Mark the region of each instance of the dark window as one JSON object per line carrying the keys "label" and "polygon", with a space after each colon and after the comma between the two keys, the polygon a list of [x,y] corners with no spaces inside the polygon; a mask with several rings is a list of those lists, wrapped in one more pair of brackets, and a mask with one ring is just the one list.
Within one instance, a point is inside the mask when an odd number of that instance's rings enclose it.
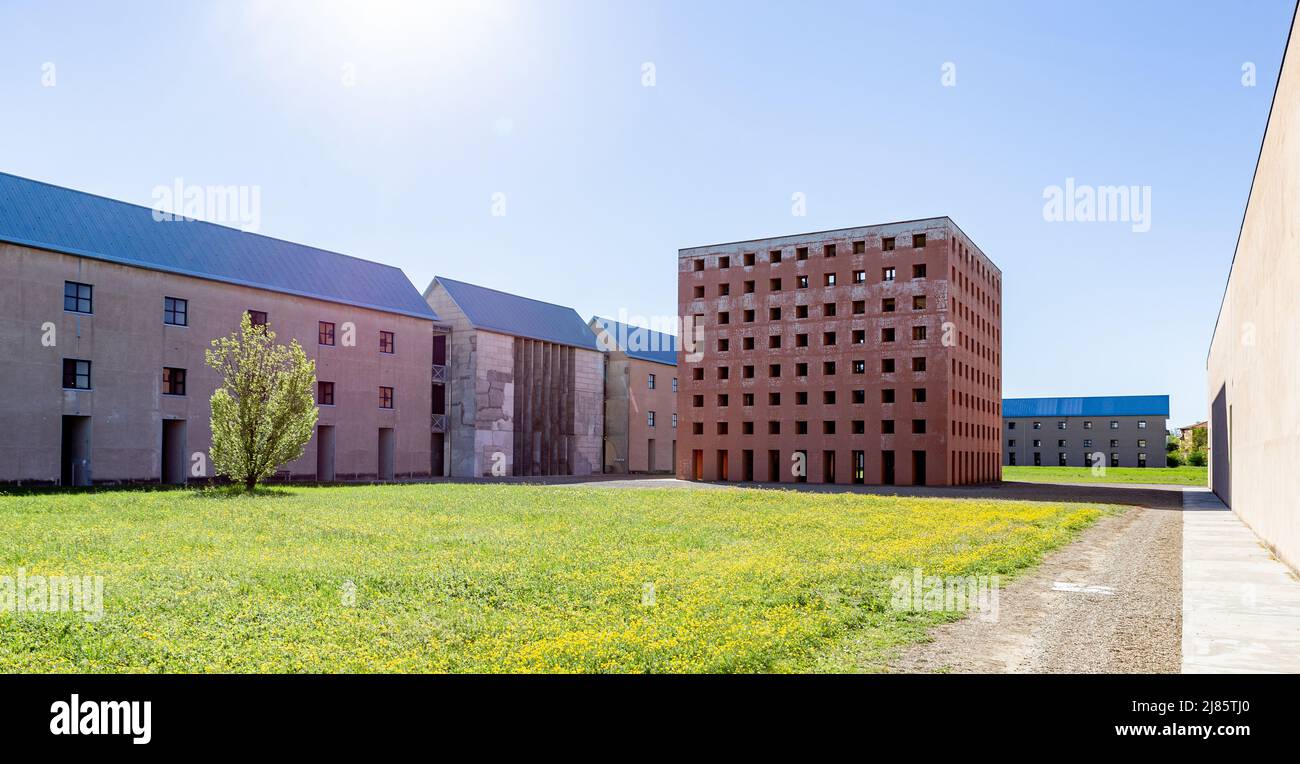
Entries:
{"label": "dark window", "polygon": [[318,324],[318,344],[326,346],[335,346],[335,323],[320,321]]}
{"label": "dark window", "polygon": [[895,359],[891,358],[883,358],[881,361],[881,372],[887,374],[895,372]]}
{"label": "dark window", "polygon": [[881,434],[893,434],[895,431],[895,421],[891,419],[881,420]]}
{"label": "dark window", "polygon": [[914,248],[922,248],[926,246],[926,234],[914,234],[912,238]]}
{"label": "dark window", "polygon": [[387,409],[393,409],[393,388],[380,386],[380,408]]}
{"label": "dark window", "polygon": [[186,370],[178,368],[164,367],[163,372],[163,394],[170,395],[182,396],[186,395]]}
{"label": "dark window", "polygon": [[927,328],[924,326],[916,326],[912,328],[912,339],[916,341],[926,340],[927,335]]}
{"label": "dark window", "polygon": [[647,411],[647,427],[655,427],[655,411]]}
{"label": "dark window", "polygon": [[775,264],[779,264],[782,260],[782,250],[773,250],[769,252],[769,259],[770,263]]}
{"label": "dark window", "polygon": [[250,310],[247,311],[250,321],[253,326],[266,326],[268,322],[267,312]]}
{"label": "dark window", "polygon": [[912,357],[912,370],[915,372],[924,372],[926,369],[926,357]]}
{"label": "dark window", "polygon": [[926,419],[912,419],[912,433],[917,434],[922,434],[926,432]]}
{"label": "dark window", "polygon": [[830,244],[823,247],[825,257],[836,257],[836,245]]}
{"label": "dark window", "polygon": [[64,304],[64,310],[74,312],[89,314],[93,313],[93,286],[88,284],[65,281]]}
{"label": "dark window", "polygon": [[63,387],[67,389],[91,389],[91,362],[87,360],[63,359]]}
{"label": "dark window", "polygon": [[656,382],[656,378],[655,374],[651,373],[647,377],[647,381],[648,389],[655,390]]}
{"label": "dark window", "polygon": [[896,276],[896,269],[893,267],[887,267],[882,269],[882,281],[894,281]]}
{"label": "dark window", "polygon": [[912,305],[913,303],[913,310],[923,310],[926,306],[926,297],[923,295],[913,296]]}
{"label": "dark window", "polygon": [[318,381],[318,405],[334,405],[334,382]]}
{"label": "dark window", "polygon": [[187,300],[169,297],[164,297],[164,323],[168,325],[187,326],[188,322],[187,314],[188,310]]}
{"label": "dark window", "polygon": [[893,251],[895,248],[895,237],[885,237],[881,239],[882,245],[882,251]]}
{"label": "dark window", "polygon": [[916,264],[912,266],[912,276],[914,279],[925,278],[927,275],[927,268],[925,264]]}
{"label": "dark window", "polygon": [[394,337],[394,333],[389,331],[381,331],[379,339],[379,352],[389,354],[394,353],[394,348],[395,344]]}

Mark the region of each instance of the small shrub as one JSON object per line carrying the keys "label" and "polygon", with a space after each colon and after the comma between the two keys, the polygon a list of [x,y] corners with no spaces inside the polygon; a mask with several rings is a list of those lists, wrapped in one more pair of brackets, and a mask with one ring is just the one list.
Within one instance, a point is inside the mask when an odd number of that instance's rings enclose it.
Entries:
{"label": "small shrub", "polygon": [[1167,467],[1177,467],[1182,466],[1183,462],[1181,454],[1177,451],[1172,451],[1167,453]]}
{"label": "small shrub", "polygon": [[1191,466],[1202,467],[1206,466],[1207,462],[1207,457],[1205,451],[1198,450],[1190,453],[1188,457],[1188,462]]}

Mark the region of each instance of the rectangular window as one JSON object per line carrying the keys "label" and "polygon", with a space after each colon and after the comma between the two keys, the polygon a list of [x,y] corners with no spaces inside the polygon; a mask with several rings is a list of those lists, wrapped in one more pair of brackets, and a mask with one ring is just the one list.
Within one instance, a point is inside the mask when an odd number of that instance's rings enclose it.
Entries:
{"label": "rectangular window", "polygon": [[721,256],[718,260],[718,265],[719,269],[729,269],[730,265],[730,256]]}
{"label": "rectangular window", "polygon": [[392,387],[386,387],[382,386],[379,388],[380,394],[380,409],[390,409],[394,408],[394,396]]}
{"label": "rectangular window", "polygon": [[1067,466],[1067,457],[1066,453],[1058,453],[1058,466]]}
{"label": "rectangular window", "polygon": [[895,280],[896,274],[896,269],[893,267],[886,267],[882,269],[882,281],[889,282]]}
{"label": "rectangular window", "polygon": [[796,250],[796,259],[802,261],[808,259],[808,247],[797,247]]}
{"label": "rectangular window", "polygon": [[325,346],[335,346],[335,323],[320,321],[318,324],[318,344]]}
{"label": "rectangular window", "polygon": [[891,327],[881,329],[881,341],[888,343],[895,341],[895,329]]}
{"label": "rectangular window", "polygon": [[319,405],[334,405],[334,382],[318,381],[317,401]]}
{"label": "rectangular window", "polygon": [[927,274],[927,268],[925,264],[914,264],[912,267],[912,279],[918,279],[925,278]]}
{"label": "rectangular window", "polygon": [[927,326],[914,326],[912,329],[912,339],[915,341],[922,341],[926,339],[927,335]]}
{"label": "rectangular window", "polygon": [[796,288],[801,289],[809,287],[809,279],[807,275],[797,275],[796,278]]}
{"label": "rectangular window", "polygon": [[1137,427],[1140,429],[1146,429],[1147,425],[1147,420],[1139,420],[1137,423]]}
{"label": "rectangular window", "polygon": [[1067,430],[1067,420],[1058,420],[1057,425],[1058,430]]}
{"label": "rectangular window", "polygon": [[726,283],[718,284],[717,290],[718,296],[729,296],[730,285]]}
{"label": "rectangular window", "polygon": [[671,381],[671,388],[674,393],[678,392],[678,378],[674,377]]}
{"label": "rectangular window", "polygon": [[780,320],[781,316],[781,307],[770,307],[769,310],[769,320],[774,320],[772,321]]}
{"label": "rectangular window", "polygon": [[912,434],[922,434],[926,433],[926,419],[912,419]]}
{"label": "rectangular window", "polygon": [[895,248],[895,237],[884,237],[881,241],[881,245],[882,251],[893,251]]}
{"label": "rectangular window", "polygon": [[164,367],[163,372],[163,394],[168,395],[182,396],[186,395],[186,370],[178,368]]}
{"label": "rectangular window", "polygon": [[1119,428],[1119,423],[1115,420],[1111,420],[1109,423],[1109,428],[1114,430]]}
{"label": "rectangular window", "polygon": [[925,403],[927,398],[926,393],[926,388],[914,388],[912,391],[912,401],[915,403]]}
{"label": "rectangular window", "polygon": [[394,333],[390,331],[380,331],[379,342],[379,352],[392,355],[395,351],[395,340]]}
{"label": "rectangular window", "polygon": [[65,281],[64,306],[65,311],[89,314],[93,314],[93,285],[69,281]]}
{"label": "rectangular window", "polygon": [[674,412],[671,416],[671,425],[673,429],[677,428],[678,424],[678,415]]}
{"label": "rectangular window", "polygon": [[926,245],[926,234],[914,234],[912,238],[912,246],[915,248],[924,248]]}
{"label": "rectangular window", "polygon": [[896,302],[895,298],[883,298],[881,302],[881,312],[885,313],[894,312],[896,308]]}
{"label": "rectangular window", "polygon": [[926,297],[922,295],[913,296],[912,303],[913,310],[924,310],[926,307]]}
{"label": "rectangular window", "polygon": [[881,434],[895,434],[895,421],[891,419],[883,419],[881,422]]}
{"label": "rectangular window", "polygon": [[655,427],[655,411],[647,411],[647,427]]}
{"label": "rectangular window", "polygon": [[782,250],[773,250],[769,252],[769,262],[772,264],[779,264],[782,260]]}
{"label": "rectangular window", "polygon": [[895,390],[892,388],[885,388],[881,390],[881,402],[884,404],[891,404],[895,402]]}
{"label": "rectangular window", "polygon": [[858,284],[865,283],[866,275],[865,270],[855,270],[852,275],[852,279],[853,283]]}
{"label": "rectangular window", "polygon": [[824,286],[831,287],[836,286],[836,274],[832,273],[825,273],[824,276]]}
{"label": "rectangular window", "polygon": [[655,389],[656,383],[656,376],[653,372],[647,375],[647,383],[648,389],[652,390]]}
{"label": "rectangular window", "polygon": [[865,360],[853,360],[851,369],[853,374],[865,374],[866,363]]}
{"label": "rectangular window", "polygon": [[926,371],[926,357],[914,357],[911,359],[912,369],[915,372],[922,372]]}
{"label": "rectangular window", "polygon": [[87,390],[91,388],[91,362],[87,360],[69,359],[63,359],[63,388]]}
{"label": "rectangular window", "polygon": [[187,300],[169,297],[164,297],[164,323],[168,325],[183,326],[188,326],[187,306],[188,308]]}
{"label": "rectangular window", "polygon": [[891,374],[895,372],[895,358],[883,358],[881,361],[881,372],[885,374]]}

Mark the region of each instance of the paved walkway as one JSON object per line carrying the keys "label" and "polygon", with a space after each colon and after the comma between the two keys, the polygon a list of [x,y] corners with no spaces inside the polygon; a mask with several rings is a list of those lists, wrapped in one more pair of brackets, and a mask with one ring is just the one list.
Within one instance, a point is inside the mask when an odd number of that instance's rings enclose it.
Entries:
{"label": "paved walkway", "polygon": [[1183,586],[1182,673],[1300,673],[1300,580],[1282,563],[1275,559],[1246,525],[1206,488],[1184,488],[1184,503],[1182,545]]}

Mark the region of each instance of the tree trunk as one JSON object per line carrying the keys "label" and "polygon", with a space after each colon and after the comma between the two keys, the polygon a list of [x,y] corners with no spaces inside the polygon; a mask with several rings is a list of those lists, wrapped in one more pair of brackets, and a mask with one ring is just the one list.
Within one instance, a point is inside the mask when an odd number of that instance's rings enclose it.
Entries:
{"label": "tree trunk", "polygon": [[245,479],[245,488],[247,492],[251,493],[255,491],[256,486],[257,482],[256,477],[250,476]]}

